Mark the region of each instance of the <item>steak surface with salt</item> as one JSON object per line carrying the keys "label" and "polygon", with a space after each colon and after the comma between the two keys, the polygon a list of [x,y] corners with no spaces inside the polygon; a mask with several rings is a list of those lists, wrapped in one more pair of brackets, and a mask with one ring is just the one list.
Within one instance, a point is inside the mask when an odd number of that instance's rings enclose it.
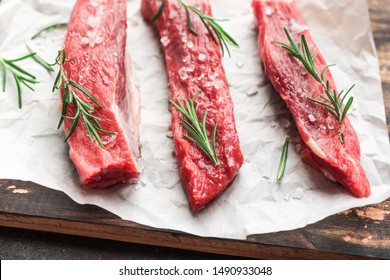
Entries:
{"label": "steak surface with salt", "polygon": [[[177,0],[167,0],[161,15],[154,24],[159,34],[165,57],[172,101],[183,101],[193,97],[201,89],[195,103],[198,116],[201,119],[207,108],[208,110],[206,126],[210,140],[215,122],[218,126],[216,137],[216,149],[220,164],[217,168],[208,157],[196,146],[184,137],[187,133],[181,124],[182,114],[173,107],[171,122],[176,154],[179,166],[182,182],[193,210],[198,210],[202,208],[226,188],[238,173],[243,161],[234,119],[234,108],[227,83],[223,67],[220,46],[214,42],[199,18],[190,11],[192,23],[199,36],[195,36],[188,28],[185,10],[180,8]],[[145,20],[149,21],[157,13],[162,1],[142,0],[142,12]],[[206,14],[211,15],[211,8],[208,0],[190,0],[185,2],[196,7]]]}
{"label": "steak surface with salt", "polygon": [[[357,135],[347,116],[343,123],[343,132],[345,136],[345,144],[341,143],[338,130],[339,125],[335,118],[321,105],[316,104],[308,99],[308,97],[319,100],[324,93],[324,87],[308,73],[300,61],[295,58],[279,45],[274,43],[275,41],[288,43],[284,30],[286,27],[290,32],[294,42],[299,41],[302,34],[306,37],[309,48],[316,46],[311,36],[306,23],[295,1],[271,1],[253,0],[252,4],[259,28],[259,42],[260,57],[264,67],[266,75],[287,105],[295,121],[302,138],[303,144],[300,153],[303,160],[313,167],[321,171],[327,178],[338,182],[356,197],[366,197],[370,195],[370,185],[360,162],[360,147]],[[315,60],[315,67],[319,73],[327,65],[323,56],[316,48],[313,52],[318,54]],[[329,80],[331,88],[336,89],[334,81],[330,72],[325,71],[325,80]]]}
{"label": "steak surface with salt", "polygon": [[[91,143],[84,123],[81,118],[77,127],[73,134],[68,140],[70,158],[74,163],[79,175],[81,184],[87,189],[107,187],[118,183],[136,180],[140,171],[136,161],[140,156],[138,138],[139,114],[139,99],[138,92],[130,77],[130,63],[125,57],[126,33],[126,0],[102,0],[97,1],[79,0],[75,4],[68,26],[68,30],[65,40],[64,47],[68,59],[73,60],[63,65],[70,79],[83,86],[103,107],[96,106],[93,114],[100,118],[99,122],[104,130],[116,132],[116,135],[100,134],[105,149],[101,148],[97,142]],[[63,124],[67,135],[72,124],[72,120],[66,119]],[[74,116],[75,108],[72,103],[68,108],[67,116]],[[84,102],[92,103],[83,94],[78,94]]]}

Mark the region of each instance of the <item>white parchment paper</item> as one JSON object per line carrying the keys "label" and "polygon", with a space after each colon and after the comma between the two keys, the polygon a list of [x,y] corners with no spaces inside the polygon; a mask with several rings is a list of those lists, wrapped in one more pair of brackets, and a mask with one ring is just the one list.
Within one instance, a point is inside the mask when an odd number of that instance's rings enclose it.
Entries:
{"label": "white parchment paper", "polygon": [[[232,49],[232,58],[225,58],[224,63],[235,107],[236,121],[245,162],[233,184],[217,199],[205,209],[197,213],[191,212],[179,179],[176,160],[172,155],[173,143],[169,135],[170,114],[168,110],[169,91],[164,61],[156,34],[141,18],[139,0],[130,1],[128,3],[128,49],[133,58],[133,67],[138,81],[142,99],[140,132],[141,136],[143,173],[138,184],[130,186],[120,186],[104,191],[85,191],[79,186],[77,174],[69,157],[62,129],[58,131],[56,127],[59,117],[58,93],[50,93],[54,77],[30,60],[20,64],[37,75],[41,83],[37,85],[35,94],[25,91],[23,109],[17,109],[16,88],[12,79],[8,76],[6,93],[0,93],[0,178],[28,180],[64,192],[78,203],[97,205],[128,220],[159,228],[179,230],[198,235],[242,239],[251,234],[271,232],[299,228],[349,208],[381,202],[390,196],[390,153],[377,58],[371,32],[366,0],[299,0],[299,4],[314,37],[329,63],[338,64],[332,70],[339,88],[345,88],[356,82],[354,107],[349,116],[358,133],[362,151],[361,160],[372,185],[372,195],[366,199],[356,199],[338,185],[328,181],[319,173],[303,163],[291,144],[285,177],[281,183],[277,183],[275,177],[285,136],[296,137],[297,133],[288,110],[264,77],[258,56],[255,22],[249,0],[212,0],[214,15],[232,20],[222,24],[240,44],[240,49]],[[35,32],[48,25],[68,20],[74,1],[36,0],[1,0],[0,5],[0,56],[13,59],[26,53],[24,44]],[[51,32],[31,44],[44,58],[53,62],[65,34],[65,29]]]}

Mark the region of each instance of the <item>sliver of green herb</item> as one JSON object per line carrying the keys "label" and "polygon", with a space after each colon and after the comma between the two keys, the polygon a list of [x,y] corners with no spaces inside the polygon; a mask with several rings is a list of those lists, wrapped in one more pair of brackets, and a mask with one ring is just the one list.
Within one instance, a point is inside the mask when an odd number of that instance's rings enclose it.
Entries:
{"label": "sliver of green herb", "polygon": [[35,54],[31,57],[39,64],[50,73],[50,72],[54,72],[54,68],[47,62],[42,58],[35,52],[32,50],[30,46],[26,43],[26,47],[30,54]]}
{"label": "sliver of green herb", "polygon": [[284,175],[287,163],[288,152],[289,142],[289,137],[286,137],[283,148],[282,153],[280,159],[279,165],[277,173],[277,181],[280,181]]}
{"label": "sliver of green herb", "polygon": [[60,28],[67,27],[68,23],[56,23],[58,24],[54,24],[46,27],[42,29],[35,34],[31,37],[31,40],[33,40],[37,38],[42,34],[45,32],[46,32],[56,29]]}

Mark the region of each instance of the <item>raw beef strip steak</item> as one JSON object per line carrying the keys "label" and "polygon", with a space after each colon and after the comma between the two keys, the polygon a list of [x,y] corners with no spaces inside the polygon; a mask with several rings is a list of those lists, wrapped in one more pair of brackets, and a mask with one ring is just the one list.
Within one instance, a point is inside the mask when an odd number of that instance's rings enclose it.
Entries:
{"label": "raw beef strip steak", "polygon": [[[191,14],[192,23],[199,36],[196,36],[188,29],[185,10],[180,8],[177,0],[167,0],[161,15],[154,24],[159,34],[165,56],[172,101],[183,101],[194,97],[197,91],[202,90],[196,99],[196,108],[199,120],[208,108],[208,113],[206,127],[211,136],[215,122],[218,126],[216,137],[216,149],[220,164],[217,168],[208,157],[195,145],[183,136],[187,134],[181,123],[182,115],[176,108],[172,109],[172,117],[171,122],[176,154],[179,166],[182,182],[193,210],[198,210],[202,208],[225,189],[232,181],[238,173],[243,161],[234,119],[234,108],[221,60],[222,60],[220,46],[214,42],[197,15]],[[145,20],[149,21],[157,13],[162,1],[142,0],[142,12]],[[190,0],[185,2],[195,6],[205,13],[211,16],[211,8],[208,0]]]}
{"label": "raw beef strip steak", "polygon": [[[273,41],[288,42],[283,28],[287,28],[295,42],[299,41],[302,34],[306,37],[309,48],[316,46],[298,7],[294,1],[271,1],[253,0],[252,4],[259,28],[259,42],[260,57],[264,66],[266,75],[287,105],[292,114],[302,138],[303,144],[300,153],[303,160],[313,167],[321,171],[327,178],[339,182],[350,192],[357,197],[366,197],[370,195],[370,185],[360,162],[360,147],[357,135],[347,116],[343,123],[343,132],[345,136],[345,144],[341,143],[338,130],[339,126],[338,122],[323,106],[310,101],[308,97],[319,100],[324,93],[324,87],[310,75],[299,60],[295,58],[279,45]],[[316,50],[312,52],[318,53],[315,62],[315,67],[318,73],[327,65],[322,54]],[[325,71],[325,80],[330,80],[330,87],[336,89],[335,84],[330,72]]]}
{"label": "raw beef strip steak", "polygon": [[[84,122],[80,121],[72,136],[68,139],[70,159],[74,162],[79,175],[81,184],[87,189],[108,187],[121,182],[135,181],[140,171],[136,161],[140,156],[138,139],[139,113],[139,97],[138,92],[130,78],[130,64],[125,59],[126,29],[126,0],[102,0],[96,1],[78,0],[74,7],[69,24],[64,46],[67,58],[74,61],[64,64],[68,77],[84,87],[103,107],[95,106],[94,114],[100,118],[100,124],[104,130],[116,132],[116,135],[100,134],[105,149],[101,148],[97,142],[91,143]],[[69,132],[72,122],[71,120],[66,119],[64,123],[65,133]],[[72,103],[68,108],[67,116],[74,116],[75,108]],[[86,102],[91,103],[83,94],[78,95]]]}

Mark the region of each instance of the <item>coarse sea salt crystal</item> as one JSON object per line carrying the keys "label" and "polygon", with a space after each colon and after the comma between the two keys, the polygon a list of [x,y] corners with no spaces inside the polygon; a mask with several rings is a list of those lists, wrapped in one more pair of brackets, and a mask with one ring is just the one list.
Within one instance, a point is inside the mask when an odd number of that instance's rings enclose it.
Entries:
{"label": "coarse sea salt crystal", "polygon": [[202,80],[204,77],[205,76],[203,72],[198,78],[198,80]]}
{"label": "coarse sea salt crystal", "polygon": [[163,46],[167,46],[170,42],[169,38],[166,36],[165,36],[160,39],[160,40]]}
{"label": "coarse sea salt crystal", "polygon": [[106,76],[104,76],[102,80],[104,81],[102,82],[106,85],[109,85],[110,83],[110,81],[108,77]]}
{"label": "coarse sea salt crystal", "polygon": [[285,128],[289,128],[291,124],[291,122],[287,119],[282,119],[282,127]]}
{"label": "coarse sea salt crystal", "polygon": [[240,69],[244,66],[243,62],[239,61],[237,63],[236,61],[236,66]]}
{"label": "coarse sea salt crystal", "polygon": [[139,23],[137,19],[133,18],[131,18],[130,21],[131,26],[134,27],[138,26]]}
{"label": "coarse sea salt crystal", "polygon": [[205,54],[201,53],[198,55],[198,59],[203,62],[204,61],[206,60],[207,56]]}
{"label": "coarse sea salt crystal", "polygon": [[264,9],[265,14],[268,16],[270,16],[274,14],[275,13],[275,9],[272,7],[268,6],[267,5]]}
{"label": "coarse sea salt crystal", "polygon": [[191,41],[187,43],[187,47],[190,49],[194,48],[194,43]]}
{"label": "coarse sea salt crystal", "polygon": [[87,24],[92,27],[94,28],[94,27],[98,26],[99,22],[100,24],[101,18],[99,17],[95,17],[94,15],[90,15],[87,19]]}
{"label": "coarse sea salt crystal", "polygon": [[295,199],[299,200],[303,198],[304,194],[304,190],[301,188],[297,188],[294,193],[292,197],[294,199]]}
{"label": "coarse sea salt crystal", "polygon": [[178,72],[181,79],[184,80],[188,79],[188,75],[186,70],[185,68],[181,68]]}
{"label": "coarse sea salt crystal", "polygon": [[190,65],[186,68],[184,69],[188,72],[193,72],[195,69],[195,64],[192,64]]}
{"label": "coarse sea salt crystal", "polygon": [[89,39],[87,37],[83,37],[81,40],[81,44],[85,45],[89,44]]}
{"label": "coarse sea salt crystal", "polygon": [[325,125],[321,124],[320,127],[321,132],[324,134],[328,133],[327,132],[327,129]]}
{"label": "coarse sea salt crystal", "polygon": [[301,33],[309,28],[305,25],[302,25],[298,23],[293,19],[291,19],[290,22],[290,28],[291,32],[297,33]]}
{"label": "coarse sea salt crystal", "polygon": [[209,72],[208,74],[208,78],[213,81],[214,80],[215,80],[218,75],[218,73],[214,72]]}
{"label": "coarse sea salt crystal", "polygon": [[310,122],[315,122],[316,120],[315,116],[313,114],[309,114],[308,117]]}
{"label": "coarse sea salt crystal", "polygon": [[329,116],[328,116],[326,120],[327,125],[330,130],[333,130],[335,128],[333,118]]}
{"label": "coarse sea salt crystal", "polygon": [[113,54],[114,57],[118,57],[119,53],[118,55],[118,52],[115,51]]}
{"label": "coarse sea salt crystal", "polygon": [[258,89],[257,87],[253,87],[249,89],[246,93],[247,96],[253,96],[257,94],[258,94]]}
{"label": "coarse sea salt crystal", "polygon": [[214,86],[218,91],[222,86],[223,85],[222,81],[218,80],[214,82]]}
{"label": "coarse sea salt crystal", "polygon": [[140,182],[142,186],[146,186],[147,184],[147,182],[143,179],[141,179]]}
{"label": "coarse sea salt crystal", "polygon": [[[87,40],[84,40],[84,42],[87,42],[88,39],[89,42],[89,46],[94,48],[95,44],[99,44],[103,42],[104,38],[98,33],[94,31],[88,31],[87,34],[88,37]],[[83,42],[83,39],[82,40]]]}
{"label": "coarse sea salt crystal", "polygon": [[183,62],[186,63],[188,63],[190,59],[190,57],[188,54],[187,56],[183,58]]}
{"label": "coarse sea salt crystal", "polygon": [[176,11],[171,11],[169,15],[170,20],[171,19],[175,18],[178,14],[178,12]]}
{"label": "coarse sea salt crystal", "polygon": [[101,36],[98,35],[94,38],[95,44],[99,44],[103,42],[104,38]]}
{"label": "coarse sea salt crystal", "polygon": [[101,2],[101,0],[90,0],[90,2],[93,7],[97,7]]}

